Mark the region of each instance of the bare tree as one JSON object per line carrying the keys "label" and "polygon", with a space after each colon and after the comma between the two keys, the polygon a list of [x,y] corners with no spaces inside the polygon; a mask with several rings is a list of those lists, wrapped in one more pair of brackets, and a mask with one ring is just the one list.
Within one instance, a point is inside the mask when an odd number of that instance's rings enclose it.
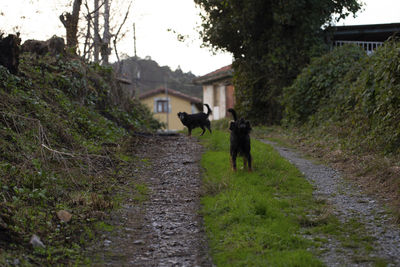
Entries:
{"label": "bare tree", "polygon": [[99,32],[99,0],[94,0],[94,7],[95,11],[94,16],[94,21],[93,25],[94,31],[94,62],[99,62],[100,44],[101,42]]}
{"label": "bare tree", "polygon": [[[85,24],[80,25],[76,40],[76,47],[78,47],[78,38],[82,43],[83,53],[80,55],[86,60],[92,60],[95,62],[100,62],[100,55],[101,57],[102,64],[108,64],[111,52],[113,49],[119,62],[119,57],[117,49],[117,45],[120,40],[124,38],[128,30],[123,28],[129,17],[130,9],[133,1],[131,0],[127,7],[123,1],[124,0],[84,0],[84,5],[87,11],[81,16],[85,19]],[[65,12],[60,19],[64,20],[66,26],[71,14]],[[82,0],[74,0],[74,6],[77,7],[77,2],[82,2]],[[111,7],[112,3],[116,4],[112,10]],[[94,5],[94,11],[89,5]],[[127,8],[125,12],[121,7],[122,7]],[[120,14],[122,10],[125,14]],[[100,22],[101,17],[103,20]],[[120,17],[123,21],[119,20]]]}
{"label": "bare tree", "polygon": [[109,46],[111,37],[110,30],[110,5],[109,0],[104,0],[104,28],[102,44],[101,49],[101,53],[103,64],[108,64],[109,60],[110,49]]}
{"label": "bare tree", "polygon": [[[87,0],[85,0],[85,5],[87,12],[85,16],[86,21],[86,32],[84,46],[83,59],[90,59],[93,55],[94,62],[99,62],[99,52],[101,44],[101,38],[99,32],[99,9],[103,6],[103,2],[100,6],[99,4],[99,0],[95,0],[95,7],[94,11],[90,11],[89,5]],[[93,36],[92,33],[92,27],[93,29]],[[94,53],[92,51],[94,47]]]}
{"label": "bare tree", "polygon": [[84,44],[83,55],[82,57],[85,59],[89,59],[90,58],[91,42],[92,37],[91,30],[91,18],[92,14],[89,10],[89,8],[86,0],[85,2],[85,6],[87,10],[88,13],[85,16],[87,23],[85,40]]}
{"label": "bare tree", "polygon": [[[132,1],[131,1],[128,7],[127,11],[123,20],[116,33],[116,34],[113,35],[114,39],[113,40],[114,49],[118,62],[118,72],[120,72],[121,71],[120,60],[118,53],[117,46],[118,39],[121,32],[121,30],[127,19],[129,15],[130,8],[132,3]],[[121,38],[123,38],[125,35],[126,34],[122,34]]]}
{"label": "bare tree", "polygon": [[79,15],[82,2],[82,0],[74,0],[72,14],[68,12],[65,12],[58,17],[66,29],[67,45],[68,48],[74,53],[76,53],[76,51],[78,44],[78,29]]}

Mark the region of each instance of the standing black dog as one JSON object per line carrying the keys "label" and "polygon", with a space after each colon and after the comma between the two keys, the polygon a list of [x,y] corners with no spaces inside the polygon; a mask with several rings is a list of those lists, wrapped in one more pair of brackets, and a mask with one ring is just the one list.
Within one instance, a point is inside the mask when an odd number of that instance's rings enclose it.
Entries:
{"label": "standing black dog", "polygon": [[199,127],[204,131],[200,134],[203,135],[205,132],[205,127],[211,132],[211,126],[210,121],[208,118],[211,113],[212,115],[212,111],[208,104],[203,104],[207,107],[208,111],[207,114],[203,112],[198,113],[194,114],[188,114],[185,112],[181,112],[177,113],[177,114],[183,125],[185,125],[188,129],[188,136],[191,136],[191,130],[197,127]]}
{"label": "standing black dog", "polygon": [[251,147],[250,144],[250,138],[249,134],[251,130],[250,122],[242,118],[238,119],[236,113],[234,109],[231,108],[227,110],[233,115],[234,121],[231,121],[229,128],[231,132],[230,139],[230,156],[232,169],[236,172],[236,159],[238,154],[243,157],[244,164],[244,168],[248,167],[248,171],[251,172],[252,170],[252,158],[250,152]]}

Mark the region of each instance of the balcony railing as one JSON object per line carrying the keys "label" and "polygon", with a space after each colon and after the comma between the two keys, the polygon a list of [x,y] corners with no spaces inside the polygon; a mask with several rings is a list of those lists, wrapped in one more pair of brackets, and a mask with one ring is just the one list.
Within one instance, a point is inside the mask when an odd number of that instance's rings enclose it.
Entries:
{"label": "balcony railing", "polygon": [[358,45],[366,51],[368,55],[374,52],[376,49],[384,44],[383,42],[379,42],[361,41],[342,41],[338,40],[333,42],[333,47],[338,47],[342,46],[346,44],[354,44]]}

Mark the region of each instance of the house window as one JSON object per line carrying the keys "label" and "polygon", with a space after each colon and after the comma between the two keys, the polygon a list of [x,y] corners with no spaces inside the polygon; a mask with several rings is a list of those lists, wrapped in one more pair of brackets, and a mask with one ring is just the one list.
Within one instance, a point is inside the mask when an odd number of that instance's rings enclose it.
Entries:
{"label": "house window", "polygon": [[156,103],[156,113],[167,113],[168,111],[168,100],[157,100]]}

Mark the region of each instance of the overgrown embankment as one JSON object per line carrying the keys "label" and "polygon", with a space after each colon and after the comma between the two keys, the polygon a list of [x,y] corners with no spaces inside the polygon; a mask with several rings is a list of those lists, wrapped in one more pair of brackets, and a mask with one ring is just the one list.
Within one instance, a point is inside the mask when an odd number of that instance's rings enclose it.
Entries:
{"label": "overgrown embankment", "polygon": [[[86,64],[79,59],[64,56],[50,57],[37,57],[30,54],[24,54],[21,59],[19,76],[13,75],[0,65],[0,240],[0,265],[21,264],[52,265],[83,262],[82,247],[95,238],[96,228],[106,215],[105,211],[111,209],[117,204],[113,189],[127,175],[124,171],[128,161],[133,160],[132,155],[127,154],[125,147],[133,144],[129,132],[138,131],[149,131],[160,126],[144,107],[134,101],[124,98],[124,94],[114,79],[112,69],[94,64]],[[29,244],[33,235],[38,236],[41,242],[36,241],[35,245]]]}
{"label": "overgrown embankment", "polygon": [[359,47],[345,46],[334,50],[330,53],[320,58],[314,59],[310,65],[302,71],[293,84],[284,90],[283,101],[285,108],[284,124],[292,131],[297,133],[311,143],[319,154],[335,162],[339,161],[348,165],[351,176],[360,177],[360,181],[365,184],[373,191],[381,193],[395,201],[399,201],[400,171],[399,160],[400,140],[400,42],[394,39],[387,42],[373,54],[368,57]]}

